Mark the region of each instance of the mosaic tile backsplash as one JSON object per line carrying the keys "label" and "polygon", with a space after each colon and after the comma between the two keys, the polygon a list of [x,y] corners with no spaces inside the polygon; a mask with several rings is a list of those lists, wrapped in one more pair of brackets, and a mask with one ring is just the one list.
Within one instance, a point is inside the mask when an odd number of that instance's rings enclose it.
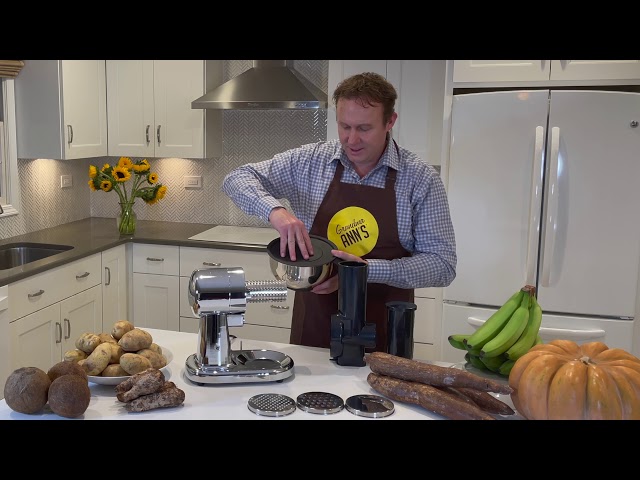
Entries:
{"label": "mosaic tile backsplash", "polygon": [[[252,111],[230,110],[223,112],[223,156],[219,158],[196,159],[150,158],[152,169],[158,173],[160,182],[168,187],[166,198],[154,205],[147,205],[141,201],[137,202],[134,209],[139,219],[248,226],[266,226],[260,219],[248,216],[235,206],[221,190],[221,182],[227,173],[238,166],[267,159],[283,150],[326,139],[327,110],[286,110]],[[18,159],[22,207],[19,215],[3,219],[0,230],[0,239],[51,227],[89,217],[115,217],[118,209],[117,194],[91,191],[88,185],[89,164],[101,166],[105,163],[116,163],[117,156],[66,161]],[[328,88],[328,60],[296,60],[293,67],[326,93]],[[252,67],[252,60],[227,60],[223,66],[224,81],[232,78]],[[184,189],[183,176],[202,176],[202,189]],[[73,184],[71,188],[60,189],[60,175],[72,175]]]}

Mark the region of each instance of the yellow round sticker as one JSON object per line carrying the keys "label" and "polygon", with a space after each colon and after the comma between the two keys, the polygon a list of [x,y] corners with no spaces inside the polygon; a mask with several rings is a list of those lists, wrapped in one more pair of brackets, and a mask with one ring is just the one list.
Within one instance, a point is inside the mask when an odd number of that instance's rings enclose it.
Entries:
{"label": "yellow round sticker", "polygon": [[341,250],[361,257],[372,251],[377,242],[379,235],[378,223],[372,214],[367,210],[360,207],[350,206],[339,211],[330,219],[327,229],[327,238],[331,241]]}

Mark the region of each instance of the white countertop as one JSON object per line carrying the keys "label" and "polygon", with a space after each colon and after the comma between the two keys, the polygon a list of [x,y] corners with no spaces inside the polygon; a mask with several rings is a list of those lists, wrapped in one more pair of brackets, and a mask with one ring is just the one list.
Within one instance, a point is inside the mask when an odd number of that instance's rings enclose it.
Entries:
{"label": "white countertop", "polygon": [[[266,393],[277,393],[289,396],[295,401],[300,394],[308,392],[328,392],[339,396],[345,401],[352,395],[379,394],[367,384],[366,378],[370,371],[369,366],[359,367],[340,366],[330,360],[328,349],[260,341],[235,339],[232,349],[239,349],[242,340],[242,349],[266,349],[281,352],[291,357],[294,363],[294,374],[280,382],[271,381],[256,383],[222,383],[199,385],[190,381],[184,374],[185,359],[196,352],[197,334],[143,328],[152,335],[155,343],[170,350],[174,357],[164,375],[186,393],[183,406],[172,408],[164,408],[138,413],[128,413],[116,398],[114,386],[90,384],[91,392],[90,404],[84,415],[75,419],[116,420],[142,419],[147,420],[171,419],[176,420],[265,420],[272,421],[295,420],[357,420],[370,421],[443,419],[443,417],[418,406],[395,402],[395,412],[388,417],[376,418],[357,416],[344,409],[338,413],[325,415],[309,413],[299,409],[287,416],[271,417],[257,415],[248,409],[248,400],[254,395]],[[30,415],[18,413],[10,409],[3,398],[0,402],[0,420],[70,420],[50,412],[47,405],[42,413]]]}
{"label": "white countertop", "polygon": [[[337,414],[321,415],[309,413],[299,409],[287,416],[271,417],[257,415],[248,409],[247,402],[254,395],[264,393],[277,393],[289,396],[294,400],[302,393],[316,391],[332,393],[339,396],[344,400],[353,395],[362,394],[377,394],[365,381],[370,370],[368,366],[362,367],[339,366],[329,359],[328,349],[250,340],[242,340],[242,349],[265,349],[278,351],[290,356],[294,362],[294,374],[280,382],[216,384],[197,385],[185,377],[184,370],[186,357],[196,353],[197,334],[143,328],[152,335],[155,343],[170,350],[174,356],[165,375],[185,392],[185,402],[181,407],[157,409],[140,413],[128,413],[116,398],[114,386],[90,384],[91,396],[89,407],[80,419],[122,420],[127,419],[167,419],[180,420],[211,419],[267,420],[271,421],[294,420],[363,420],[440,419],[444,418],[420,407],[395,403],[395,412],[388,417],[375,419],[357,416],[344,409]],[[48,406],[42,413],[30,415],[23,414],[10,410],[3,398],[0,402],[0,420],[18,419],[25,420],[69,420],[48,411]],[[238,337],[232,345],[232,349],[240,349]]]}

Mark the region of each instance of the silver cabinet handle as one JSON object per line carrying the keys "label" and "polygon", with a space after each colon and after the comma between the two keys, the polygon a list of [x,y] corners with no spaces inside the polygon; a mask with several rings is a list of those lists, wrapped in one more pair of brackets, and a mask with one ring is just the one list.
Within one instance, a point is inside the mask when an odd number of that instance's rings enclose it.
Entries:
{"label": "silver cabinet handle", "polygon": [[40,289],[39,291],[33,294],[28,294],[28,298],[32,298],[40,296],[44,293],[44,290]]}
{"label": "silver cabinet handle", "polygon": [[56,322],[56,343],[61,343],[62,339],[62,327],[60,323],[61,322]]}
{"label": "silver cabinet handle", "polygon": [[73,132],[72,125],[67,125],[68,131],[68,143],[71,144],[73,140]]}
{"label": "silver cabinet handle", "polygon": [[157,142],[159,146],[161,142],[161,134],[160,136],[161,125],[158,125],[157,130]]}
{"label": "silver cabinet handle", "polygon": [[71,335],[70,323],[69,319],[65,318],[64,321],[66,328],[67,333],[66,334],[64,338],[67,339],[69,339]]}
{"label": "silver cabinet handle", "polygon": [[76,275],[76,279],[86,278],[86,277],[90,275],[90,272],[86,272],[80,275]]}
{"label": "silver cabinet handle", "polygon": [[149,135],[150,125],[147,125],[146,128],[146,140],[147,146],[150,142],[150,138]]}
{"label": "silver cabinet handle", "polygon": [[203,262],[203,265],[208,266],[216,267],[221,266],[221,263],[207,262]]}
{"label": "silver cabinet handle", "polygon": [[147,257],[148,262],[149,261],[156,262],[162,262],[165,260],[162,258]]}
{"label": "silver cabinet handle", "polygon": [[284,305],[286,306],[276,305],[270,305],[271,308],[276,309],[288,310],[291,307]]}
{"label": "silver cabinet handle", "polygon": [[105,267],[106,278],[105,283],[106,286],[110,285],[110,271],[109,267]]}

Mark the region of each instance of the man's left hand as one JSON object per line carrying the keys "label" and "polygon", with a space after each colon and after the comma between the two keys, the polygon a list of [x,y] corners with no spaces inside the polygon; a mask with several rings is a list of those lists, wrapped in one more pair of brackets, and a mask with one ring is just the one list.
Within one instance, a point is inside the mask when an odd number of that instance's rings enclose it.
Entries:
{"label": "man's left hand", "polygon": [[[334,275],[322,283],[321,283],[312,288],[311,292],[318,294],[329,294],[334,292],[338,290],[339,286],[339,279],[338,275]],[[332,255],[345,261],[351,261],[363,263],[368,263],[364,259],[352,254],[338,250],[331,250]]]}

